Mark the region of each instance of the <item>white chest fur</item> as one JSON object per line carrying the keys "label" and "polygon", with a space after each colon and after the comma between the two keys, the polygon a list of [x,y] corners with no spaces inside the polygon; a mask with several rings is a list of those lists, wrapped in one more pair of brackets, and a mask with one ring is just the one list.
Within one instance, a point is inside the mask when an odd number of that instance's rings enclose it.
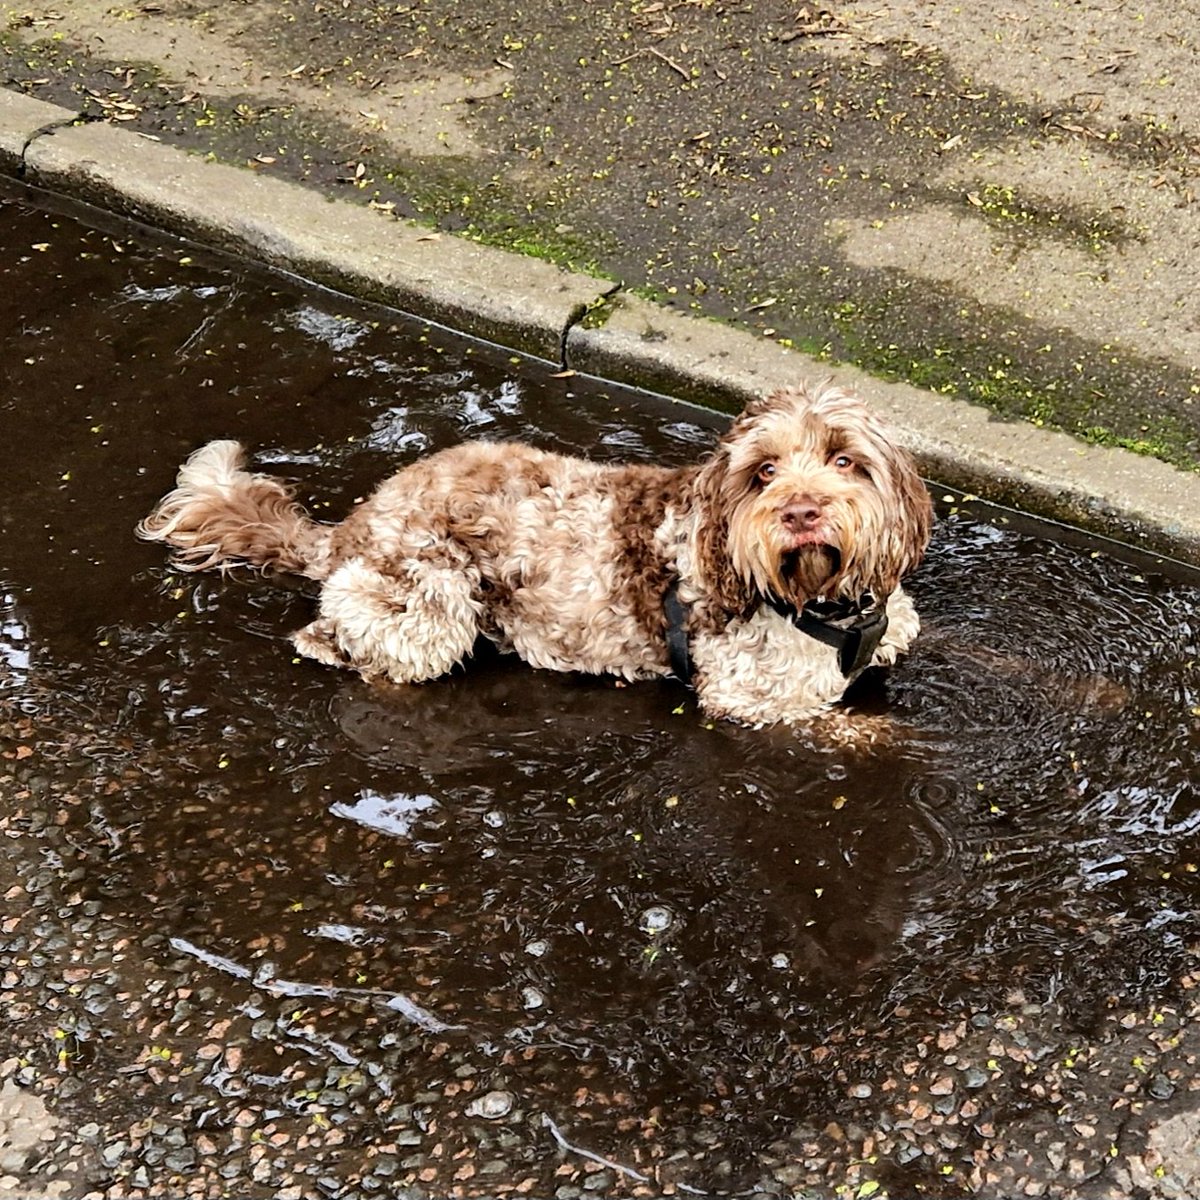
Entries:
{"label": "white chest fur", "polygon": [[[697,692],[706,711],[752,724],[774,721],[793,723],[809,719],[840,698],[850,682],[842,673],[836,649],[801,631],[789,620],[763,604],[748,618],[735,620],[718,634],[699,634],[692,644]],[[907,648],[919,630],[919,620],[911,600],[900,588],[887,599],[888,629],[873,658],[871,666],[889,665]]]}

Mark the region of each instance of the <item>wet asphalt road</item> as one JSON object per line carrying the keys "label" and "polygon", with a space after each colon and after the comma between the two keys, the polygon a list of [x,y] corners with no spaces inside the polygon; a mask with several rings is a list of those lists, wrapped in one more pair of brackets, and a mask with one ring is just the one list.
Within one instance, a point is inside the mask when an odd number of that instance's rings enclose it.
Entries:
{"label": "wet asphalt road", "polygon": [[551,374],[537,364],[115,224],[99,230],[9,192],[0,199],[3,516],[0,538],[0,1001],[8,1018],[0,1038],[0,1192],[81,1196],[658,1195],[1186,1195],[1195,1185],[1195,971],[1200,637],[1194,581],[948,496],[933,551],[912,585],[927,621],[917,654],[855,703],[888,716],[895,735],[870,755],[829,746],[816,737],[712,726],[680,689],[543,675],[495,658],[427,687],[384,695],[294,658],[285,640],[312,604],[305,590],[238,577],[180,579],[130,533],[190,448],[212,436],[243,437],[263,467],[299,480],[303,499],[333,518],[396,463],[467,436],[519,437],[597,457],[688,461],[710,443],[715,419],[695,409]]}

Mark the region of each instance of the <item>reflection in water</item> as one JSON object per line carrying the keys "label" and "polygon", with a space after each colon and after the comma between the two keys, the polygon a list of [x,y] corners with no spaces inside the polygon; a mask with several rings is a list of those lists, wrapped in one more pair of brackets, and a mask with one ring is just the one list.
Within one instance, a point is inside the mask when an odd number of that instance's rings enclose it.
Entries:
{"label": "reflection in water", "polygon": [[345,316],[338,316],[304,302],[288,314],[288,320],[303,334],[315,341],[323,343],[334,351],[349,351],[371,332],[366,324]]}
{"label": "reflection in water", "polygon": [[[928,625],[910,660],[855,700],[888,726],[870,752],[832,745],[818,729],[754,731],[705,721],[681,687],[543,675],[485,650],[463,671],[424,687],[380,691],[295,659],[285,638],[312,613],[305,588],[247,576],[179,578],[131,534],[189,449],[216,436],[242,438],[270,470],[304,476],[304,499],[335,519],[398,463],[464,436],[522,437],[557,450],[614,458],[690,461],[711,438],[710,418],[684,407],[547,377],[542,367],[334,301],[135,251],[104,259],[97,234],[46,227],[44,215],[11,205],[2,209],[19,243],[49,243],[46,254],[0,264],[0,358],[6,370],[0,536],[0,704],[35,713],[48,742],[79,746],[75,777],[85,804],[62,811],[107,913],[163,930],[197,967],[298,995],[390,997],[391,1013],[425,1031],[461,1028],[485,1053],[529,1050],[529,1080],[567,1106],[584,1066],[642,1111],[718,1113],[730,1141],[822,1113],[828,1047],[882,1026],[896,1034],[954,996],[986,1008],[1017,985],[1033,998],[1148,992],[1171,977],[1197,926],[1200,598],[1195,587],[968,512],[945,515],[913,590]],[[333,1041],[310,1036],[309,1054],[370,1036],[350,1009]]]}
{"label": "reflection in water", "polygon": [[11,687],[16,688],[27,682],[28,674],[31,665],[28,632],[18,613],[16,597],[12,592],[0,592],[0,661],[4,662],[5,670],[0,677],[0,681],[8,682]]}
{"label": "reflection in water", "polygon": [[363,825],[400,838],[408,838],[421,814],[437,807],[437,799],[428,795],[409,795],[402,793],[383,795],[365,788],[353,804],[338,802],[329,807],[333,815],[355,821]]}

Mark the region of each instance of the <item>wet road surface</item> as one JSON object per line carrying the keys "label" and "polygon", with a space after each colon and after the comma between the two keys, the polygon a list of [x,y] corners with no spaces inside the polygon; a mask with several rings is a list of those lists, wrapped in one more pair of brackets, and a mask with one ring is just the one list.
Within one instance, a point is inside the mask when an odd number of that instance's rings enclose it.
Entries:
{"label": "wet road surface", "polygon": [[[889,734],[870,752],[829,745],[813,732],[754,731],[707,721],[681,687],[550,675],[486,654],[449,679],[387,693],[296,658],[286,636],[310,618],[310,588],[246,575],[180,577],[132,533],[191,449],[214,436],[244,440],[257,466],[298,480],[302,500],[334,519],[399,463],[466,437],[510,438],[608,459],[690,461],[705,450],[719,417],[553,372],[553,368],[117,225],[102,230],[3,190],[0,194],[0,824],[4,827],[0,1059],[17,1085],[43,1096],[59,1129],[11,1178],[71,1195],[655,1195],[675,1190],[822,1195],[875,1182],[896,1195],[1014,1194],[1054,1177],[1095,1184],[1135,1113],[1105,1055],[1122,1028],[1181,1036],[1196,944],[1200,827],[1200,588],[1183,574],[950,497],[913,590],[927,625],[914,655],[852,703],[887,720]],[[1179,1103],[1187,1079],[1142,1050],[1137,1098]],[[1070,1122],[1059,1169],[1017,1159],[1054,1122]]]}

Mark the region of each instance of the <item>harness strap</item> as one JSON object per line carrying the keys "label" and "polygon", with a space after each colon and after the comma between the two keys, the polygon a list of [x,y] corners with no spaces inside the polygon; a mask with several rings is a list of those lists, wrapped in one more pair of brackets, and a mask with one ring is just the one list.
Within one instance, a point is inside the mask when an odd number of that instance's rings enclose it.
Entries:
{"label": "harness strap", "polygon": [[[865,592],[858,600],[810,601],[799,610],[773,596],[765,596],[766,603],[803,633],[835,649],[838,653],[839,667],[844,677],[849,678],[869,666],[888,628],[886,606],[878,604],[871,592]],[[671,672],[682,683],[691,684],[692,668],[686,624],[691,608],[679,598],[680,580],[674,579],[664,594],[663,607],[666,624],[665,636]]]}
{"label": "harness strap", "polygon": [[679,579],[674,579],[665,593],[663,604],[666,621],[666,638],[669,661],[673,675],[683,684],[691,684],[692,671],[686,622],[691,608],[679,599]]}
{"label": "harness strap", "polygon": [[882,605],[877,607],[873,595],[867,591],[856,601],[811,601],[798,612],[794,607],[772,597],[767,597],[767,602],[773,609],[803,632],[838,651],[840,671],[847,679],[869,665],[888,628],[886,610]]}

